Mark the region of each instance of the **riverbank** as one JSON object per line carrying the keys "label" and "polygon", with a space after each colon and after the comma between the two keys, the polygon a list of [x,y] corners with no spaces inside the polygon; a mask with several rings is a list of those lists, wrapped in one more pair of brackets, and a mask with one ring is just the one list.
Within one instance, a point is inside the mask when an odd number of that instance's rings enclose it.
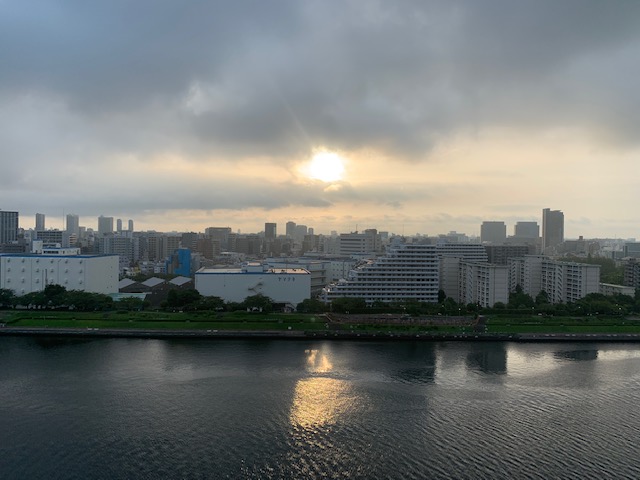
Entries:
{"label": "riverbank", "polygon": [[5,327],[0,328],[0,336],[27,336],[105,338],[192,339],[273,339],[306,340],[320,339],[327,340],[400,341],[476,341],[480,342],[493,341],[520,342],[640,342],[640,334],[624,333],[605,334],[601,333],[519,333],[515,334],[497,333],[460,333],[456,334],[436,333],[373,332],[329,331],[265,330],[214,330],[109,328],[75,328],[53,327]]}

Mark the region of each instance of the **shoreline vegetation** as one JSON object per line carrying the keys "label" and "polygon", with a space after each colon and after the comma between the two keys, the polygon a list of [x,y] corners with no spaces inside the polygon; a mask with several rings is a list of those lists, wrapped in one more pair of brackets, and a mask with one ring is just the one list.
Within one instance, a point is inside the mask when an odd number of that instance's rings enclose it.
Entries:
{"label": "shoreline vegetation", "polygon": [[313,314],[291,313],[231,312],[153,312],[143,311],[77,312],[42,310],[0,310],[0,335],[165,338],[247,338],[399,340],[514,341],[640,341],[640,317],[614,315],[560,316],[493,314],[470,316],[448,316],[438,315],[412,316],[400,314],[349,314],[323,313]]}

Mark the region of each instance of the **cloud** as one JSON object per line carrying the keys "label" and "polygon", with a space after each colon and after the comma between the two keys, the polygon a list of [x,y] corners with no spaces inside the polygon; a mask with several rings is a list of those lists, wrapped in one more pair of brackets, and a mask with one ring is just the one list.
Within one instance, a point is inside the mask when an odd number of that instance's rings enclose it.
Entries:
{"label": "cloud", "polygon": [[[80,198],[86,211],[138,205],[142,208],[240,209],[258,207],[273,209],[294,205],[320,210],[346,202],[361,202],[400,210],[419,198],[425,203],[455,190],[424,182],[422,189],[406,165],[439,164],[435,153],[445,144],[499,130],[534,139],[553,131],[573,132],[609,152],[637,149],[640,120],[640,94],[634,82],[640,74],[640,2],[619,2],[614,6],[595,0],[523,0],[397,1],[266,2],[255,0],[175,3],[167,0],[115,1],[101,3],[42,1],[0,3],[0,119],[1,199],[8,206],[21,191],[27,198],[46,191],[49,204],[76,205]],[[331,191],[291,179],[291,170],[318,145],[348,153],[368,149],[385,157],[393,170],[408,169],[406,180],[373,184],[352,180]],[[213,165],[252,165],[258,158],[283,171],[281,181],[265,182],[257,170],[242,182],[226,173],[207,188],[192,170]],[[159,157],[179,157],[190,166],[191,180],[156,172]],[[132,158],[147,169],[112,169],[123,158]],[[20,200],[20,205],[35,205],[36,200]],[[607,162],[620,162],[613,153]],[[530,198],[513,202],[532,204]]]}

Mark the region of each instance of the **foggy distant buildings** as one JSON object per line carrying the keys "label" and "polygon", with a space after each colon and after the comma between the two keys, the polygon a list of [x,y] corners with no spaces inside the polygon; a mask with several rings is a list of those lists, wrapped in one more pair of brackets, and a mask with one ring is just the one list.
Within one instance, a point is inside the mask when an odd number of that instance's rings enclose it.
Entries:
{"label": "foggy distant buildings", "polygon": [[515,224],[514,229],[514,238],[519,239],[536,239],[540,237],[540,230],[539,226],[537,222],[529,221],[520,221]]}
{"label": "foggy distant buildings", "polygon": [[348,233],[340,234],[339,239],[339,256],[348,257],[355,255],[369,255],[380,251],[381,246],[379,237],[376,229],[370,229],[362,233]]}
{"label": "foggy distant buildings", "polygon": [[0,244],[4,244],[14,242],[17,240],[19,220],[19,213],[12,211],[4,211],[0,210]]}
{"label": "foggy distant buildings", "polygon": [[506,226],[504,222],[498,221],[484,221],[481,226],[481,243],[504,243],[506,240]]}
{"label": "foggy distant buildings", "polygon": [[544,208],[542,214],[542,252],[547,254],[547,251],[556,247],[564,241],[564,215],[562,211],[558,210],[551,210],[548,208]]}
{"label": "foggy distant buildings", "polygon": [[265,239],[270,240],[275,240],[277,236],[277,224],[275,223],[265,223]]}
{"label": "foggy distant buildings", "polygon": [[98,219],[98,234],[101,235],[109,234],[114,232],[114,217],[106,217],[101,215]]}
{"label": "foggy distant buildings", "polygon": [[70,235],[74,235],[77,237],[79,236],[80,228],[80,224],[79,215],[75,214],[66,214],[66,232]]}
{"label": "foggy distant buildings", "polygon": [[37,231],[41,231],[45,230],[45,214],[40,213],[36,213],[35,216],[35,230]]}

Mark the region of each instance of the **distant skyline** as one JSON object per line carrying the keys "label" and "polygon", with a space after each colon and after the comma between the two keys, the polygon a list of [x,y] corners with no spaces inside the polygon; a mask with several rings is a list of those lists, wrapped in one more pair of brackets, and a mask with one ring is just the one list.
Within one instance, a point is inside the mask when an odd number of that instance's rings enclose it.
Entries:
{"label": "distant skyline", "polygon": [[640,165],[640,2],[604,2],[597,0],[512,0],[301,2],[297,0],[177,3],[164,0],[115,1],[94,5],[54,1],[2,3],[0,9],[0,205],[3,210],[19,210],[21,227],[33,228],[36,213],[46,213],[46,228],[62,228],[64,213],[79,213],[81,224],[96,228],[98,215],[134,220],[136,230],[201,231],[210,226],[227,226],[246,232],[263,230],[265,222],[277,222],[281,233],[287,220],[312,226],[320,233],[372,228],[410,235],[445,233],[452,230],[478,236],[482,221],[505,221],[510,236],[517,221],[541,221],[543,207],[564,211],[566,237],[640,238],[639,185]]}

